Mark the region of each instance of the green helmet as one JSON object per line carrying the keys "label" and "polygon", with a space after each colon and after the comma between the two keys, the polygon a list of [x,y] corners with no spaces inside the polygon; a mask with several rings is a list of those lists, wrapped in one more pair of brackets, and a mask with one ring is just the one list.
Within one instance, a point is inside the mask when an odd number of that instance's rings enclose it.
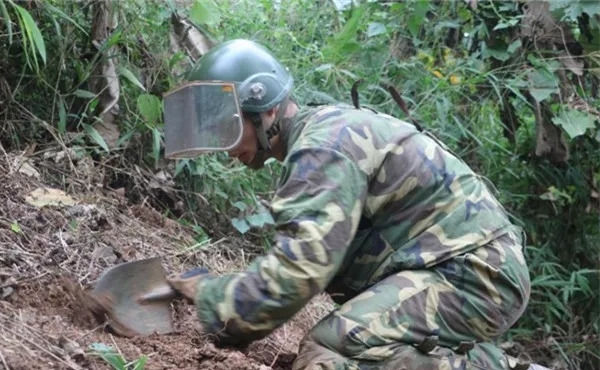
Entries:
{"label": "green helmet", "polygon": [[262,46],[250,40],[236,39],[217,45],[201,58],[188,75],[187,79],[191,81],[207,81],[212,80],[233,82],[236,86],[242,111],[255,113],[267,111],[281,102],[289,95],[293,85],[293,79],[287,69],[279,63],[269,51]]}

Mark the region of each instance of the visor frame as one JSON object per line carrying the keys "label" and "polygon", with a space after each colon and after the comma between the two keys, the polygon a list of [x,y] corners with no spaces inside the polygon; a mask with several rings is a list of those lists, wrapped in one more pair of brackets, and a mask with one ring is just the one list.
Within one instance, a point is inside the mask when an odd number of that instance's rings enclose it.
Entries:
{"label": "visor frame", "polygon": [[[219,147],[193,148],[183,149],[171,152],[167,152],[166,147],[166,128],[165,131],[165,159],[185,159],[194,158],[199,155],[214,152],[225,152],[231,150],[240,144],[244,133],[243,118],[239,96],[236,82],[215,80],[205,80],[203,81],[189,81],[179,85],[163,93],[163,107],[165,104],[166,100],[169,96],[182,90],[188,88],[195,86],[220,86],[224,88],[230,88],[233,95],[235,107],[237,112],[233,114],[238,117],[237,121],[239,124],[239,131],[240,133],[235,141],[232,145],[225,147]],[[165,120],[165,127],[166,125],[166,118]]]}

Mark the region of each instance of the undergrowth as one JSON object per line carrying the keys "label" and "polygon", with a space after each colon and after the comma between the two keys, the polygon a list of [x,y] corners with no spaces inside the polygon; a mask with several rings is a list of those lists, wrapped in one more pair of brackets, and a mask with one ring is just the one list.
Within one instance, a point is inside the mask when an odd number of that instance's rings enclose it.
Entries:
{"label": "undergrowth", "polygon": [[[491,182],[516,223],[524,227],[528,237],[525,251],[534,285],[528,311],[504,340],[524,343],[525,351],[559,367],[593,368],[600,358],[599,323],[600,192],[600,132],[598,122],[600,71],[600,8],[584,1],[551,3],[552,17],[563,22],[571,38],[546,49],[519,36],[526,9],[524,3],[479,1],[477,9],[462,1],[361,2],[343,9],[335,6],[345,2],[297,0],[289,1],[200,0],[184,2],[132,1],[114,2],[118,26],[101,46],[93,47],[89,41],[93,2],[51,1],[8,1],[0,2],[0,116],[2,120],[1,144],[5,150],[25,150],[35,143],[38,153],[54,146],[73,148],[116,169],[106,186],[134,186],[128,170],[138,165],[154,174],[164,171],[174,178],[178,191],[175,198],[184,200],[186,212],[177,211],[173,200],[148,188],[160,210],[193,223],[193,214],[210,208],[214,215],[224,215],[239,232],[249,232],[268,240],[260,228],[272,222],[262,203],[270,198],[280,168],[276,162],[257,172],[249,171],[222,153],[174,163],[163,161],[161,95],[182,80],[177,66],[189,67],[193,61],[182,52],[169,52],[169,19],[173,8],[197,22],[217,42],[239,37],[253,39],[266,45],[295,76],[294,98],[301,104],[350,103],[350,87],[360,78],[360,104],[406,119],[380,83],[397,85],[413,116]],[[113,58],[119,66],[119,141],[110,149],[97,128],[99,96],[89,91],[90,74],[103,58]],[[561,132],[570,156],[561,158],[536,154],[537,130],[536,105],[543,106]],[[200,235],[212,233],[197,225]],[[561,63],[571,55],[575,64]]]}

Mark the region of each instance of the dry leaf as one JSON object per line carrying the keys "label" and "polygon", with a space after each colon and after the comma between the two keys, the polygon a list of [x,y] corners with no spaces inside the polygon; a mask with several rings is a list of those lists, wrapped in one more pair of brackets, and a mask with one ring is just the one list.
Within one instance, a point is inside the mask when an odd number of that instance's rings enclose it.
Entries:
{"label": "dry leaf", "polygon": [[41,208],[45,206],[72,206],[76,204],[75,200],[74,200],[63,191],[57,189],[41,187],[34,190],[25,198],[26,202],[38,208]]}
{"label": "dry leaf", "polygon": [[40,174],[35,167],[31,165],[28,158],[24,155],[19,155],[14,158],[13,163],[13,169],[17,169],[18,172],[30,177],[40,180]]}
{"label": "dry leaf", "polygon": [[96,246],[91,256],[95,259],[102,259],[109,265],[111,265],[115,263],[117,259],[117,257],[113,248],[106,246]]}
{"label": "dry leaf", "polygon": [[19,168],[18,172],[19,172],[26,175],[27,176],[32,177],[39,180],[40,178],[40,173],[31,165],[27,162],[24,162]]}
{"label": "dry leaf", "polygon": [[78,343],[68,338],[61,336],[58,342],[59,346],[65,351],[66,355],[77,360],[81,360],[85,357],[85,353],[81,347]]}

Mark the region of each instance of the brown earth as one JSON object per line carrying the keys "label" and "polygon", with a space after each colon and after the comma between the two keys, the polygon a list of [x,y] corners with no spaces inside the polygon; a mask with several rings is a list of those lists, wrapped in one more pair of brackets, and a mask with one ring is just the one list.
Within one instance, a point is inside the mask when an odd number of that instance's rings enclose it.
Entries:
{"label": "brown earth", "polygon": [[[332,307],[324,297],[318,297],[291,321],[266,338],[240,350],[216,347],[199,329],[192,306],[178,300],[172,305],[176,330],[174,334],[144,337],[124,338],[111,334],[104,323],[98,323],[85,308],[80,291],[90,288],[105,269],[118,263],[159,255],[168,272],[180,272],[199,265],[210,266],[213,271],[220,273],[243,268],[252,256],[241,252],[247,241],[215,230],[207,230],[208,234],[220,235],[219,241],[199,244],[194,240],[193,230],[163,216],[144,202],[134,204],[124,196],[124,189],[110,190],[97,178],[99,165],[90,160],[83,167],[79,161],[73,174],[50,177],[40,168],[52,173],[58,156],[25,157],[21,154],[3,153],[0,157],[0,369],[104,369],[111,368],[90,346],[110,346],[128,362],[147,356],[146,369],[288,369],[294,359],[298,344],[304,333]],[[64,188],[76,204],[68,206],[62,204],[39,207],[27,203],[26,197],[40,187]],[[143,194],[138,194],[140,199],[148,198]]]}

